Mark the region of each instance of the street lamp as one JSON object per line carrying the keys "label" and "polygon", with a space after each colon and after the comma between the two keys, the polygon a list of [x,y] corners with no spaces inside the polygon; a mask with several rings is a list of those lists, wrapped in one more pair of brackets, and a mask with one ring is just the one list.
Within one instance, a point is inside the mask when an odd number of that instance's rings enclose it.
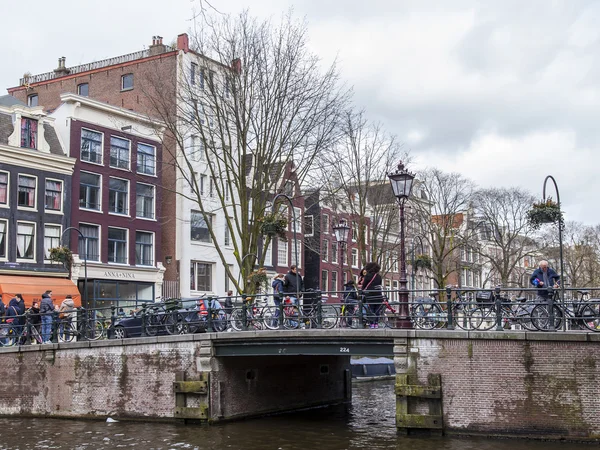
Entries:
{"label": "street lamp", "polygon": [[[564,278],[563,243],[563,234],[564,222],[561,214],[558,222],[559,244],[560,273],[560,280],[561,300],[564,304]],[[554,185],[557,197],[557,205],[560,212],[561,204],[559,190],[556,181],[553,176],[549,175],[544,179],[543,190],[543,201],[546,202],[546,185],[548,180],[551,179]]]}
{"label": "street lamp", "polygon": [[343,260],[344,250],[347,243],[348,236],[350,228],[347,224],[346,219],[340,219],[339,224],[332,227],[340,252],[340,256],[339,260],[340,266],[339,283],[338,290],[342,293],[341,298],[343,296]]}
{"label": "street lamp", "polygon": [[404,206],[411,193],[412,188],[415,175],[406,170],[404,164],[400,162],[396,171],[388,174],[393,192],[398,202],[400,209],[400,261],[401,265],[399,298],[400,306],[400,328],[412,328],[412,324],[409,319],[407,279],[406,268],[405,233],[405,227]]}
{"label": "street lamp", "polygon": [[84,252],[83,256],[84,264],[84,293],[83,297],[84,303],[86,308],[89,308],[88,301],[87,278],[87,252],[88,254],[87,237],[76,227],[68,227],[62,232],[61,237],[61,242],[66,232],[72,230],[77,232],[84,242]]}

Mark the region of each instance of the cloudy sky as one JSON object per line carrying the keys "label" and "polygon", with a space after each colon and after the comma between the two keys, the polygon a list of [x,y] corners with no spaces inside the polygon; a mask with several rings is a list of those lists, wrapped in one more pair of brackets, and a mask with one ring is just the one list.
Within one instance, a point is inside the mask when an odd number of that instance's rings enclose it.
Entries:
{"label": "cloudy sky", "polygon": [[[459,171],[482,186],[523,186],[540,198],[544,177],[550,173],[557,179],[567,219],[600,224],[599,196],[600,192],[600,127],[596,123],[600,114],[600,2],[591,0],[488,1],[332,0],[211,0],[224,13],[236,13],[249,6],[255,16],[277,18],[291,6],[298,16],[305,16],[309,24],[311,46],[326,62],[338,57],[343,78],[354,87],[356,105],[365,108],[373,119],[379,120],[409,148],[415,158],[415,169],[433,165],[448,171]],[[64,0],[37,3],[25,23],[21,15],[3,20],[0,36],[0,86],[15,86],[24,72],[41,73],[57,67],[57,57],[66,56],[67,67],[139,50],[150,44],[152,35],[162,35],[167,43],[191,27],[192,10],[198,0],[104,0],[100,3]],[[0,11],[10,11],[15,2],[0,0]]]}

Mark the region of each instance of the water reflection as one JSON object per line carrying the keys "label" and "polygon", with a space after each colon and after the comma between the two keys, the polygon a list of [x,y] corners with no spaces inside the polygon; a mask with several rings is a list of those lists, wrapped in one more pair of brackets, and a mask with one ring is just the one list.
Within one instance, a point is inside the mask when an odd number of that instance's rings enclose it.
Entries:
{"label": "water reflection", "polygon": [[235,449],[252,450],[257,449],[290,450],[301,449],[338,450],[349,449],[476,450],[565,450],[586,448],[582,444],[517,440],[509,440],[442,438],[421,438],[397,436],[395,428],[395,400],[393,394],[393,380],[373,383],[359,383],[354,386],[352,404],[259,419],[211,426],[180,425],[124,422],[114,423],[45,419],[0,419],[0,449],[113,449],[117,448],[146,449],[208,449],[212,450]]}

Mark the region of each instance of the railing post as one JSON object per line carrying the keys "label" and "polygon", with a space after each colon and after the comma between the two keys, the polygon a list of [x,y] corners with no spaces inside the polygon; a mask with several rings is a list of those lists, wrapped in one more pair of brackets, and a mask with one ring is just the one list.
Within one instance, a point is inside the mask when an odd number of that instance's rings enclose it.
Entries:
{"label": "railing post", "polygon": [[453,330],[455,329],[454,325],[454,321],[452,307],[452,288],[449,286],[446,287],[447,305],[447,329],[449,330]]}
{"label": "railing post", "polygon": [[317,300],[316,311],[316,328],[318,329],[322,328],[322,294],[320,290],[314,291],[314,295]]}
{"label": "railing post", "polygon": [[[114,331],[115,325],[117,318],[116,307],[115,305],[111,305],[110,325],[107,331],[107,337],[108,339],[112,339],[114,335]],[[143,325],[142,330],[146,329]]]}
{"label": "railing post", "polygon": [[278,306],[278,327],[279,329],[283,329],[284,312],[284,308],[285,296],[280,302]]}
{"label": "railing post", "polygon": [[497,286],[494,291],[495,293],[495,301],[496,323],[496,331],[502,331],[504,330],[502,322],[502,300],[500,294],[500,288],[501,287]]}
{"label": "railing post", "polygon": [[359,328],[364,328],[363,306],[363,302],[362,299],[359,299],[358,302],[358,314]]}
{"label": "railing post", "polygon": [[147,308],[146,302],[142,304],[141,323],[141,336],[144,337],[146,336],[147,312],[146,314]]}
{"label": "railing post", "polygon": [[555,324],[554,301],[554,290],[552,286],[548,286],[547,290],[548,294],[548,307],[549,309],[548,314],[548,318],[549,322],[547,331],[551,331],[552,332],[556,331]]}
{"label": "railing post", "polygon": [[210,297],[206,300],[208,304],[207,307],[207,326],[206,330],[207,332],[211,332],[213,331],[212,316],[212,297],[211,299]]}
{"label": "railing post", "polygon": [[25,322],[26,332],[27,338],[25,342],[21,342],[21,345],[30,345],[31,343],[31,338],[32,336],[31,331],[32,327],[30,319],[30,314],[26,314],[25,317],[26,324]]}
{"label": "railing post", "polygon": [[81,306],[81,307],[76,308],[77,312],[77,317],[76,321],[77,325],[77,330],[81,336],[82,340],[87,340],[87,325],[88,323],[85,314],[85,308]]}
{"label": "railing post", "polygon": [[243,331],[247,331],[248,323],[248,316],[247,318],[248,310],[248,303],[244,297],[243,301],[242,308],[243,315],[242,313],[242,329]]}
{"label": "railing post", "polygon": [[52,337],[51,339],[53,343],[58,343],[59,325],[59,312],[55,309],[52,313],[53,320],[52,323]]}

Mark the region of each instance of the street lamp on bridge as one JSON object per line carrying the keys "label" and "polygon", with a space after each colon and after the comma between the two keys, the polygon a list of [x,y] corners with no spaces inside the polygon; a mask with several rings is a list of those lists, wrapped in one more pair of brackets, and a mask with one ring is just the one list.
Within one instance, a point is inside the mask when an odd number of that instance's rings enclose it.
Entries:
{"label": "street lamp on bridge", "polygon": [[340,269],[339,280],[339,285],[338,289],[341,293],[340,298],[344,299],[343,298],[343,258],[344,252],[347,242],[349,232],[350,228],[347,224],[346,219],[340,219],[339,224],[332,227],[338,246],[340,255],[339,258]]}
{"label": "street lamp on bridge", "polygon": [[401,317],[399,323],[400,328],[412,328],[412,324],[409,319],[408,296],[406,266],[405,233],[405,220],[404,211],[405,203],[411,193],[415,175],[406,170],[404,164],[400,162],[396,171],[388,174],[393,192],[398,202],[400,211],[400,270],[400,288],[399,292],[400,312]]}

